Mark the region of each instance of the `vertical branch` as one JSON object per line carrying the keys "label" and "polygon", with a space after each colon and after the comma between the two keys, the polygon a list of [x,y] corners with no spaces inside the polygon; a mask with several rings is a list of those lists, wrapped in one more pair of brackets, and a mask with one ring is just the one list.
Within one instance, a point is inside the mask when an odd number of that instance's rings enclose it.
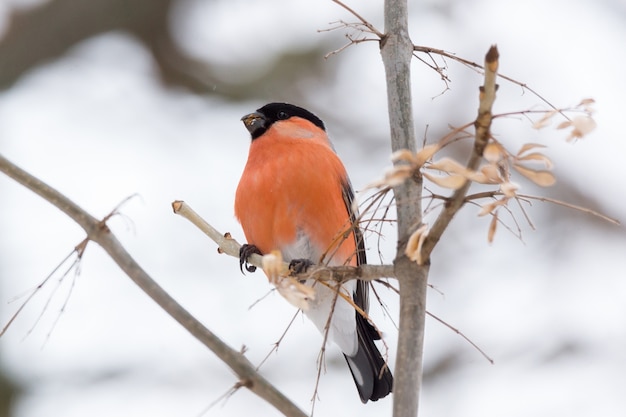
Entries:
{"label": "vertical branch", "polygon": [[[400,294],[400,313],[397,357],[395,366],[394,397],[393,413],[395,417],[417,415],[422,377],[422,360],[428,266],[419,266],[405,255],[405,250],[409,237],[420,226],[422,219],[421,197],[422,189],[422,177],[416,175],[393,189],[397,205],[398,231],[397,254],[394,261],[395,273],[399,282]],[[385,34],[381,42],[381,52],[386,74],[388,104],[392,151],[407,149],[414,152],[416,148],[416,141],[413,118],[411,93],[410,70],[413,48],[408,32],[408,12],[406,0],[385,0]]]}
{"label": "vertical branch", "polygon": [[[478,168],[483,156],[483,152],[491,136],[492,108],[495,101],[497,88],[496,80],[499,63],[499,54],[497,47],[492,45],[486,55],[484,68],[485,74],[484,85],[480,87],[478,115],[474,124],[476,129],[473,149],[466,166],[468,170],[474,171]],[[429,259],[431,253],[435,246],[453,218],[465,203],[465,198],[472,182],[468,180],[465,184],[456,190],[448,200],[444,209],[440,214],[433,225],[422,247],[422,259]]]}

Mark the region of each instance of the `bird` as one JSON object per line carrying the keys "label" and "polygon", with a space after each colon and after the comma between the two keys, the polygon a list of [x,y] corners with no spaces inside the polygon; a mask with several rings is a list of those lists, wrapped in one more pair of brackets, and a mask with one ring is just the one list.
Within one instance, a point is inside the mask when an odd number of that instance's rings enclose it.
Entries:
{"label": "bird", "polygon": [[[247,258],[251,253],[267,254],[277,248],[290,266],[301,272],[314,263],[332,266],[347,265],[358,266],[366,263],[365,241],[357,223],[353,189],[344,166],[331,144],[323,121],[308,110],[289,103],[274,102],[268,104],[241,118],[251,137],[248,158],[236,191],[234,210],[248,243],[243,245],[240,252],[240,269],[244,264],[251,273],[255,268],[247,264]],[[337,296],[335,291],[310,279],[304,283],[314,289],[316,295],[304,313],[316,327],[340,348],[347,362],[362,402],[376,401],[388,395],[393,388],[393,376],[374,341],[380,339],[380,335],[373,325],[346,300]],[[351,280],[341,285],[340,291],[352,299],[355,305],[367,313],[369,301],[369,283],[361,280]]]}

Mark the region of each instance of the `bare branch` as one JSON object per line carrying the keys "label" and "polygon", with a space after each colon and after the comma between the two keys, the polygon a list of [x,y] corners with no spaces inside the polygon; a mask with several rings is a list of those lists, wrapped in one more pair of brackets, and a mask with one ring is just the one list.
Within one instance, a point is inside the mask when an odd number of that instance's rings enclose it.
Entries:
{"label": "bare branch", "polygon": [[[475,171],[479,164],[486,146],[490,137],[490,130],[492,118],[492,106],[495,100],[495,93],[497,89],[496,79],[498,64],[498,52],[496,47],[492,46],[488,52],[485,59],[485,77],[484,84],[480,89],[480,96],[478,116],[475,122],[475,140],[472,153],[466,165],[468,170]],[[452,219],[464,204],[466,195],[471,185],[471,181],[466,180],[464,185],[457,189],[447,201],[445,207],[440,213],[432,227],[422,247],[423,252],[422,259],[429,259],[431,253],[443,233],[448,226]]]}
{"label": "bare branch", "polygon": [[546,197],[535,196],[518,194],[518,197],[530,200],[534,200],[542,202],[547,202],[565,207],[598,217],[599,218],[615,225],[620,225],[620,223],[617,219],[613,218],[591,209],[581,206]]}
{"label": "bare branch", "polygon": [[[15,313],[11,317],[0,332],[0,337],[2,337],[20,313],[33,298],[46,284],[67,261],[77,252],[79,258],[81,255],[81,249],[83,252],[89,239],[84,239],[81,243],[64,258],[50,273],[47,277],[33,289],[30,292]],[[35,321],[32,328],[28,330],[27,335],[31,332],[47,309],[48,303],[46,303],[43,308],[39,316]],[[78,260],[74,260],[66,271],[61,275],[63,276],[67,275],[76,264]]]}
{"label": "bare branch", "polygon": [[[485,67],[474,62],[460,57],[444,50],[429,47],[414,45],[414,51],[425,53],[429,56],[433,54],[456,61],[470,68],[477,70],[484,71]],[[554,110],[558,111],[565,119],[569,120],[569,118],[566,114],[559,112],[556,106],[555,106],[540,94],[526,84],[516,80],[513,78],[502,74],[498,74],[499,77],[521,87],[524,90],[528,91],[547,105]],[[433,66],[426,64],[441,75],[444,81],[448,79],[446,75],[444,79],[443,69],[438,66]],[[415,53],[414,56],[419,59]]]}
{"label": "bare branch", "polygon": [[10,162],[0,154],[0,171],[40,196],[64,212],[84,229],[89,239],[99,244],[128,276],[149,296],[197,339],[212,351],[238,375],[240,384],[246,387],[272,405],[286,416],[306,417],[303,412],[268,381],[259,374],[256,369],[241,352],[232,349],[189,313],[155,282],[126,251],[104,222],[96,219],[65,196],[59,192]]}
{"label": "bare branch", "polygon": [[[393,390],[394,394],[393,415],[397,417],[417,415],[420,391],[422,383],[424,332],[428,270],[428,264],[418,265],[405,255],[405,249],[413,232],[422,225],[422,196],[423,178],[416,172],[400,184],[393,187],[394,196],[396,204],[398,240],[394,266],[399,285],[400,302],[398,342]],[[416,135],[414,125],[410,66],[413,54],[413,47],[408,30],[408,5],[406,0],[385,0],[384,5],[385,37],[381,41],[381,53],[386,75],[387,96],[392,152],[396,153],[404,150],[415,153],[416,149]],[[394,167],[401,167],[408,163],[399,159],[394,162]]]}
{"label": "bare branch", "polygon": [[379,39],[383,40],[384,34],[377,30],[370,22],[365,19],[359,14],[340,0],[331,0],[350,13],[358,19],[359,19],[363,26],[365,26],[368,30],[370,32],[377,35]]}
{"label": "bare branch", "polygon": [[277,351],[282,341],[286,336],[288,331],[291,327],[295,320],[301,312],[301,310],[296,310],[296,311],[287,325],[285,329],[281,335],[275,343],[274,341],[273,347],[261,361],[257,367],[257,370],[260,370],[264,363],[268,360],[272,353]]}
{"label": "bare branch", "polygon": [[475,343],[464,334],[456,328],[452,326],[440,318],[432,314],[433,313],[426,312],[426,314],[440,323],[458,335],[466,341],[473,347],[488,361],[492,364],[494,364],[494,360],[488,355]]}
{"label": "bare branch", "polygon": [[340,47],[324,55],[324,58],[327,59],[334,55],[336,55],[342,52],[349,47],[353,45],[365,42],[369,42],[374,41],[378,42],[380,39],[364,38],[354,38],[349,34],[345,34],[346,38],[347,38],[349,42]]}
{"label": "bare branch", "polygon": [[[353,279],[360,279],[366,281],[375,281],[381,278],[391,278],[395,277],[394,269],[392,265],[362,265],[357,267],[353,266],[332,266],[314,265],[308,268],[306,272],[291,275],[297,279],[315,279],[321,281],[335,281],[340,283]],[[239,250],[241,246],[229,233],[222,234],[207,222],[188,205],[183,201],[178,200],[172,203],[174,213],[178,214],[185,218],[191,222],[215,242],[218,246],[218,252],[239,258]],[[262,260],[262,256],[253,253],[248,259],[249,263],[259,268],[263,268]],[[288,264],[283,262],[283,270],[288,272]]]}
{"label": "bare branch", "polygon": [[[620,225],[620,222],[616,219],[591,209],[581,206],[555,199],[547,197],[536,196],[520,194],[517,194],[517,197],[524,200],[532,200],[554,204],[579,211],[583,213],[589,214],[599,218],[615,225]],[[468,202],[486,198],[494,198],[497,196],[501,196],[504,194],[499,191],[486,191],[469,195],[464,199]]]}

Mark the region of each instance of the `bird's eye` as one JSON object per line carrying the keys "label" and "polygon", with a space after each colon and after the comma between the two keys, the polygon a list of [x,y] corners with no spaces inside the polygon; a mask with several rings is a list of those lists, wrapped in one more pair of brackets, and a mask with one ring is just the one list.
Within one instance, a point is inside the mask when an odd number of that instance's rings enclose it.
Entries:
{"label": "bird's eye", "polygon": [[279,120],[283,120],[289,118],[289,116],[287,112],[283,111],[279,111],[277,115],[277,116]]}

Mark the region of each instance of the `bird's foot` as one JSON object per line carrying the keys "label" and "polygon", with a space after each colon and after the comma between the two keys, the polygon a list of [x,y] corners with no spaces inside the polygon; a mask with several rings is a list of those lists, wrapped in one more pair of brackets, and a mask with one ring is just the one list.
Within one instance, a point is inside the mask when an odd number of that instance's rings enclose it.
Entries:
{"label": "bird's foot", "polygon": [[239,255],[240,271],[244,274],[243,268],[245,267],[246,270],[251,273],[256,271],[257,267],[253,265],[248,264],[248,258],[253,254],[257,254],[262,255],[261,251],[253,244],[243,244],[239,251]]}
{"label": "bird's foot", "polygon": [[292,273],[297,274],[303,273],[307,271],[308,268],[314,264],[311,260],[307,259],[295,259],[289,262],[289,269]]}

